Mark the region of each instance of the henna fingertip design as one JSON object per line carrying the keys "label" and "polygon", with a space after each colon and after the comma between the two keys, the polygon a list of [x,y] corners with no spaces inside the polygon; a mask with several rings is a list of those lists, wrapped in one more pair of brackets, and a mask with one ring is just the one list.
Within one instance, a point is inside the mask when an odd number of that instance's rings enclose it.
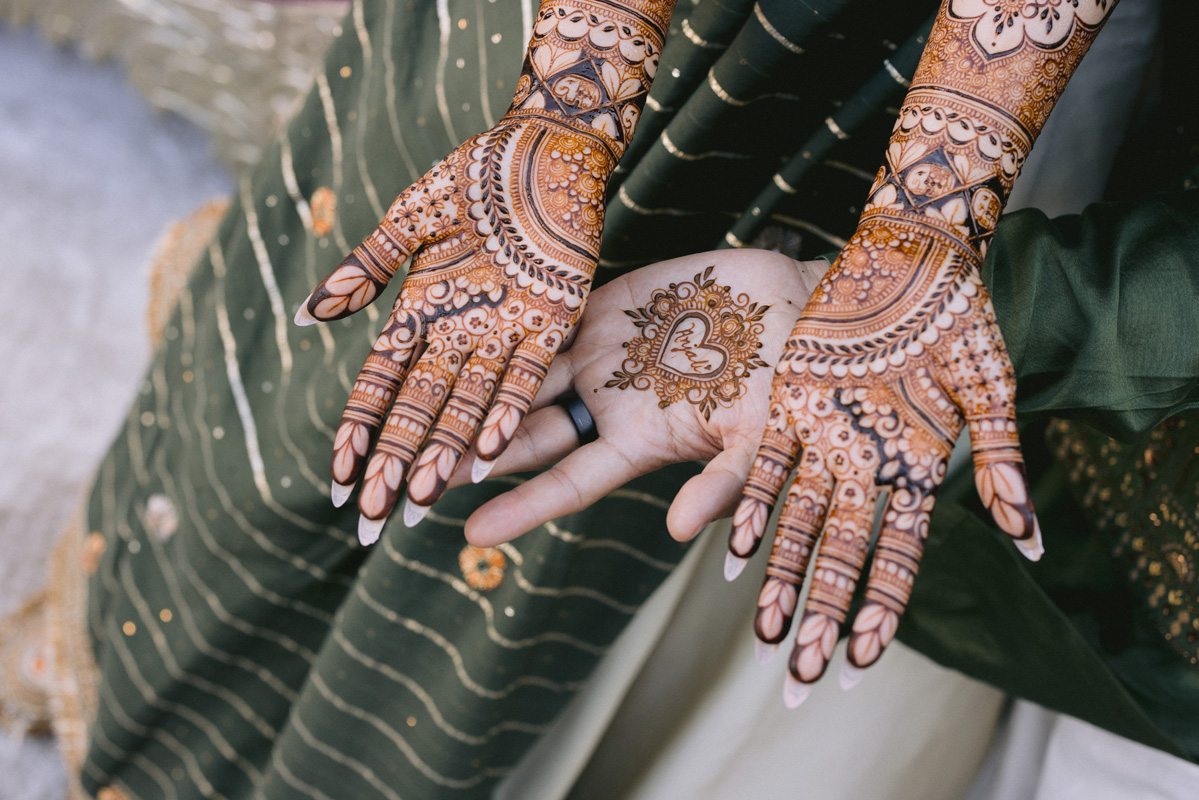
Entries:
{"label": "henna fingertip design", "polygon": [[308,305],[311,299],[311,295],[298,307],[293,320],[296,326],[305,327],[318,323],[318,320],[312,316],[308,309]]}
{"label": "henna fingertip design", "polygon": [[761,665],[766,665],[770,663],[778,649],[779,645],[764,642],[760,640],[755,640],[755,654],[757,662]]}
{"label": "henna fingertip design", "polygon": [[1015,541],[1021,552],[1029,561],[1038,562],[1045,552],[1039,521],[1034,517],[1034,528],[1032,536],[1026,539],[1019,539]]}
{"label": "henna fingertip design", "polygon": [[849,691],[858,685],[864,675],[864,670],[846,661],[842,666],[839,680],[841,689],[845,691]]}
{"label": "henna fingertip design", "polygon": [[358,527],[358,536],[360,543],[364,546],[368,546],[376,542],[379,538],[386,519],[373,520],[361,515]]}
{"label": "henna fingertip design", "polygon": [[404,524],[409,528],[413,528],[423,520],[430,510],[431,506],[422,506],[415,503],[409,497],[405,501],[403,516]]}
{"label": "henna fingertip design", "polygon": [[334,507],[342,507],[350,495],[353,489],[353,484],[348,485],[344,485],[337,482],[333,481],[331,485],[331,497]]}
{"label": "henna fingertip design", "polygon": [[743,571],[747,563],[747,559],[741,558],[731,553],[727,553],[724,568],[724,576],[727,582],[733,582]]}
{"label": "henna fingertip design", "polygon": [[497,462],[495,460],[489,461],[485,461],[477,457],[472,465],[471,474],[472,483],[479,483],[486,479],[494,468]]}
{"label": "henna fingertip design", "polygon": [[783,696],[785,706],[789,709],[793,710],[799,707],[808,697],[811,691],[811,686],[800,682],[788,673],[785,677]]}

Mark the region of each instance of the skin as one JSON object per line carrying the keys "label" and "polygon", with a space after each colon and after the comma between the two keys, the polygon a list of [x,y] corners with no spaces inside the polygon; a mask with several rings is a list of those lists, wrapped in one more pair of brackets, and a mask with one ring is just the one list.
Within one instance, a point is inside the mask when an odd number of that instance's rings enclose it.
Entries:
{"label": "skin", "polygon": [[[692,539],[708,522],[731,514],[750,468],[768,410],[771,384],[771,367],[747,368],[756,353],[779,352],[798,316],[801,305],[827,266],[825,261],[797,262],[773,252],[754,250],[723,250],[661,262],[622,276],[593,293],[574,345],[556,359],[530,413],[491,474],[498,475],[544,468],[550,469],[479,507],[466,522],[466,539],[480,548],[508,541],[549,520],[583,509],[628,481],[672,463],[707,460],[706,469],[683,486],[667,514],[670,535],[682,541]],[[761,348],[747,348],[729,370],[743,372],[742,390],[732,403],[715,402],[706,414],[701,392],[688,398],[668,390],[674,401],[664,405],[656,382],[622,388],[616,375],[630,372],[629,362],[650,367],[663,360],[682,367],[678,354],[669,353],[680,337],[666,341],[657,358],[630,357],[630,346],[645,329],[636,325],[637,314],[673,285],[696,285],[695,278],[707,271],[716,285],[729,288],[724,301],[709,310],[715,328],[724,312],[751,318],[750,306],[763,311],[753,328]],[[574,387],[595,420],[599,440],[582,447],[566,412],[553,401]],[[462,465],[450,483],[458,486],[471,480],[471,464]],[[695,374],[711,374],[710,367]]]}
{"label": "skin", "polygon": [[440,496],[465,452],[474,443],[481,475],[501,455],[527,412],[555,355],[570,340],[589,293],[597,262],[607,182],[633,134],[655,72],[674,0],[546,0],[540,6],[512,107],[496,127],[465,142],[396,199],[379,227],[314,290],[295,315],[298,325],[341,319],[373,302],[410,257],[411,262],[389,318],[354,386],[335,437],[332,465],[334,504],[341,505],[361,480],[359,538],[365,545],[375,541],[406,486],[405,523],[415,525]]}

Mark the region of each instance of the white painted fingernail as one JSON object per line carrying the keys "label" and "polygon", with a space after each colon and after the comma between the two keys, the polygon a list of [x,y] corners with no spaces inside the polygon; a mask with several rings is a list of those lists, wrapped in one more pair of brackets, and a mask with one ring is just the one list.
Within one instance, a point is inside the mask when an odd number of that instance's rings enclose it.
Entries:
{"label": "white painted fingernail", "polygon": [[724,569],[724,576],[727,581],[732,582],[741,574],[747,563],[747,559],[741,558],[731,553],[726,554]]}
{"label": "white painted fingernail", "polygon": [[418,505],[409,498],[406,498],[403,515],[403,519],[406,526],[410,528],[414,527],[422,521],[428,513],[431,507]]}
{"label": "white painted fingernail", "polygon": [[340,507],[345,503],[352,491],[354,485],[342,485],[335,481],[331,485],[331,494],[332,502],[335,507]]}
{"label": "white painted fingernail", "polygon": [[842,664],[840,676],[840,685],[842,690],[849,691],[858,685],[864,675],[864,670],[853,665],[847,661]]}
{"label": "white painted fingernail", "polygon": [[358,536],[360,543],[364,546],[368,546],[374,543],[379,539],[381,531],[387,518],[376,520],[369,519],[364,516],[360,516],[358,528]]}
{"label": "white painted fingernail", "polygon": [[495,467],[497,461],[486,461],[476,458],[472,466],[472,470],[471,475],[473,483],[479,483],[485,479]]}
{"label": "white painted fingernail", "polygon": [[294,323],[298,326],[309,326],[317,323],[319,321],[308,312],[308,304],[311,298],[310,294],[298,308],[294,317]]}
{"label": "white painted fingernail", "polygon": [[780,645],[767,643],[760,640],[755,640],[755,653],[758,664],[765,665],[771,662]]}
{"label": "white painted fingernail", "polygon": [[1021,540],[1015,540],[1017,545],[1024,556],[1031,561],[1039,561],[1045,551],[1038,519],[1034,518],[1034,530],[1033,534],[1030,538]]}
{"label": "white painted fingernail", "polygon": [[801,683],[788,673],[785,678],[783,697],[785,705],[789,709],[793,709],[797,708],[806,700],[810,693],[811,689],[810,685]]}

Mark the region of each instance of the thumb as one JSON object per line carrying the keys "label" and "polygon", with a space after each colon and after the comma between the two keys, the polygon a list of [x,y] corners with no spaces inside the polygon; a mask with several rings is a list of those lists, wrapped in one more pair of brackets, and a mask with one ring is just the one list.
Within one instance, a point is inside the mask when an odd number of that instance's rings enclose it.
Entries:
{"label": "thumb", "polygon": [[702,472],[689,480],[682,486],[671,505],[667,515],[667,527],[672,537],[680,541],[688,541],[693,538],[710,522],[733,514],[747,479],[755,452],[752,443],[748,441],[743,447],[726,449],[710,461]]}

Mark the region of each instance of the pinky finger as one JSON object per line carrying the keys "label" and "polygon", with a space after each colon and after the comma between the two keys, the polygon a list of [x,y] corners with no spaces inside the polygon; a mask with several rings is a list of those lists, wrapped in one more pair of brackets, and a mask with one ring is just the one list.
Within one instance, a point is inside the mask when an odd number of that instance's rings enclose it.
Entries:
{"label": "pinky finger", "polygon": [[999,528],[1012,538],[1025,556],[1035,562],[1045,553],[1041,533],[1032,503],[1014,419],[998,417],[984,417],[969,420],[969,425],[973,455],[976,488],[983,503],[987,507]]}
{"label": "pinky finger", "polygon": [[477,483],[485,478],[514,437],[518,428],[528,412],[547,374],[554,353],[527,339],[515,348],[511,356],[501,384],[496,394],[495,400],[482,425],[475,446],[477,457],[472,469],[472,480]]}

